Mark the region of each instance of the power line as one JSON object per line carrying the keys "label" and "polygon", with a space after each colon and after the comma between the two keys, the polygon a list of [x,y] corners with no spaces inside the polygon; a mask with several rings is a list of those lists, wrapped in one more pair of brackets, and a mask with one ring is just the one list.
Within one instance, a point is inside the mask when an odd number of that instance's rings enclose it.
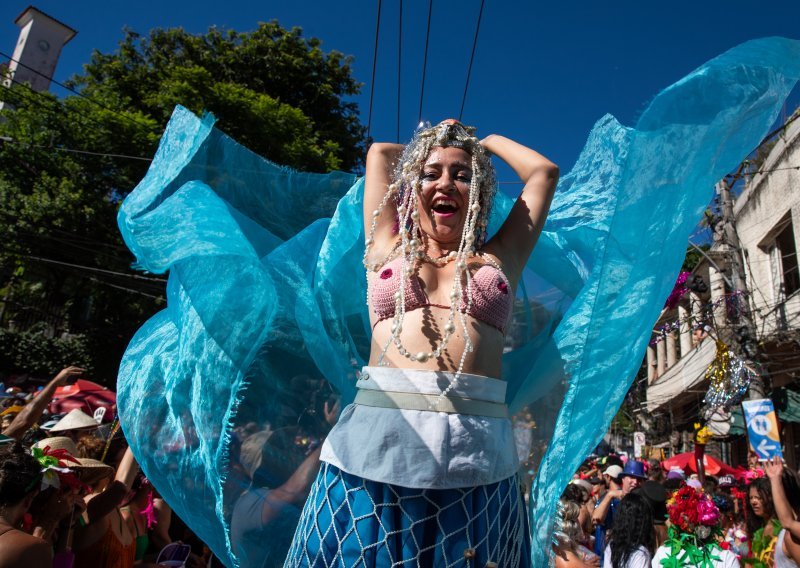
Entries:
{"label": "power line", "polygon": [[[34,103],[41,108],[45,108],[52,113],[56,110],[49,107],[42,99],[50,100],[47,94],[36,91],[26,83],[21,82],[11,78],[10,81],[15,84],[28,90],[24,94],[18,90],[12,91],[8,91],[16,95],[21,96],[27,101]],[[87,119],[93,124],[104,129],[108,126],[96,120],[87,115],[83,114],[82,118]]]}
{"label": "power line", "polygon": [[403,16],[403,0],[399,0],[399,20],[398,43],[398,53],[397,76],[397,107],[396,130],[396,142],[400,144],[400,122],[401,90],[401,73],[402,51]]}
{"label": "power line", "polygon": [[377,61],[378,53],[380,24],[381,14],[382,0],[378,0],[377,14],[375,36],[373,61],[370,93],[368,117],[367,139],[369,139],[371,134],[371,126],[373,106],[375,82]]}
{"label": "power line", "polygon": [[429,7],[427,21],[426,36],[424,54],[423,64],[421,85],[418,118],[418,122],[422,122],[422,114],[424,95],[426,72],[428,55],[431,20],[433,3],[433,0],[429,0]]}
{"label": "power line", "polygon": [[70,263],[29,255],[21,255],[26,258],[37,261],[64,266],[106,274],[120,276],[138,280],[162,283],[166,283],[166,279],[141,276],[136,274],[130,274],[87,266]]}
{"label": "power line", "polygon": [[101,108],[117,115],[126,120],[139,126],[145,127],[149,130],[150,126],[140,122],[109,107],[78,91],[56,80],[52,77],[45,74],[15,59],[11,56],[1,51],[0,52],[0,56],[4,57],[48,80],[80,97],[86,99]]}
{"label": "power line", "polygon": [[485,0],[481,0],[481,2],[473,43],[468,69],[467,75],[459,116],[459,121],[462,121],[463,112],[471,75],[474,57],[476,49],[479,32]]}
{"label": "power line", "polygon": [[157,296],[144,292],[110,283],[110,282],[100,280],[94,277],[89,277],[89,279],[99,284],[100,284],[131,293],[141,295],[152,299],[164,301],[164,296]]}

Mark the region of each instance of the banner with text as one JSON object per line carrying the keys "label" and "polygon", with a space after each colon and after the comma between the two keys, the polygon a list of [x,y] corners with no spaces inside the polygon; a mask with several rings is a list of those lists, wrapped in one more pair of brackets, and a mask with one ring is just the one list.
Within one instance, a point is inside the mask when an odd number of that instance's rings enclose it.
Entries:
{"label": "banner with text", "polygon": [[746,423],[750,448],[758,455],[759,460],[765,460],[775,457],[782,458],[779,430],[776,414],[772,400],[768,399],[744,400],[742,404]]}

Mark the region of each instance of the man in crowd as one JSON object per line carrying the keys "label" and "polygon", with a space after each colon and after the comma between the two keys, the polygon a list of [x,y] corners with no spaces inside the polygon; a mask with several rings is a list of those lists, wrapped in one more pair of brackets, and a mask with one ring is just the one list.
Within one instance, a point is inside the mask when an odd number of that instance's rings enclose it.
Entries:
{"label": "man in crowd", "polygon": [[612,528],[614,515],[622,498],[631,492],[648,478],[645,474],[643,462],[631,459],[626,463],[624,468],[614,465],[610,466],[603,472],[607,487],[607,491],[598,502],[592,516],[592,521],[595,525],[595,553],[602,557],[607,543],[607,532]]}

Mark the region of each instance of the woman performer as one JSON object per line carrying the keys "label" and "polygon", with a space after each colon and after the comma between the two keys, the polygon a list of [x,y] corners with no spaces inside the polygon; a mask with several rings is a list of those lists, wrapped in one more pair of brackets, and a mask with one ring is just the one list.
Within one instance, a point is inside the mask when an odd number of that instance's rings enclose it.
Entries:
{"label": "woman performer", "polygon": [[[370,316],[373,331],[369,364],[360,377],[355,403],[347,408],[322,447],[323,466],[305,508],[287,562],[287,566],[380,565],[411,561],[424,566],[448,565],[456,559],[473,559],[474,565],[524,566],[530,558],[525,507],[516,474],[518,463],[505,401],[505,384],[499,379],[505,332],[519,278],[544,223],[558,178],[558,167],[537,152],[496,134],[479,141],[468,127],[448,119],[437,126],[419,131],[409,145],[373,144],[367,156],[364,206],[366,245],[363,262],[368,271]],[[521,195],[499,232],[485,243],[489,211],[497,184],[488,153],[492,152],[509,164],[525,184]],[[405,514],[386,514],[382,511],[400,506]],[[332,528],[318,538],[319,524]]]}
{"label": "woman performer", "polygon": [[[532,495],[531,563],[543,567],[551,550],[552,518],[563,487],[608,426],[638,368],[654,322],[685,254],[685,241],[708,203],[710,188],[762,140],[800,74],[800,42],[773,38],[741,45],[706,64],[654,98],[632,129],[607,116],[598,121],[572,171],[563,177],[548,213],[556,169],[538,154],[497,136],[478,142],[460,125],[447,123],[422,132],[408,148],[393,179],[389,172],[399,148],[378,144],[370,154],[366,182],[342,171],[322,175],[290,171],[253,155],[213,127],[213,116],[199,119],[184,109],[176,109],[147,175],[120,207],[119,226],[139,265],[153,273],[169,272],[167,307],[139,329],[121,362],[118,389],[119,418],[148,478],[176,511],[227,565],[258,566],[286,556],[279,525],[296,535],[289,564],[334,554],[345,557],[442,558],[442,563],[479,566],[526,554],[524,530],[504,401],[514,410],[535,403],[536,440],[521,449],[539,463]],[[324,463],[297,531],[292,503],[252,535],[256,557],[243,559],[232,538],[232,512],[255,472],[265,492],[280,486],[318,451]],[[520,200],[497,194],[483,241],[490,196],[487,150],[499,154],[528,182]],[[311,384],[331,383],[349,406],[321,449],[316,446],[322,434],[312,421],[322,416],[327,395],[309,396]],[[240,460],[251,436],[276,432],[247,468]],[[502,333],[513,293],[519,287],[513,330],[505,346]],[[371,307],[364,306],[367,281],[358,275],[367,242]],[[365,233],[361,220],[365,199],[369,222]],[[519,277],[538,235],[538,245]],[[432,543],[422,536],[436,527]]]}

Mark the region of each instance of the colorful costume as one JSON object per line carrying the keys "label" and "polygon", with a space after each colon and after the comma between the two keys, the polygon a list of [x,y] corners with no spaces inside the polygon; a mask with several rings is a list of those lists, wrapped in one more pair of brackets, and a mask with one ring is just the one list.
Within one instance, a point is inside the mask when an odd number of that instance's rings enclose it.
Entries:
{"label": "colorful costume", "polygon": [[[303,175],[258,158],[213,128],[212,116],[201,120],[179,108],[169,123],[149,173],[122,205],[118,219],[124,238],[144,269],[159,273],[169,270],[168,307],[148,321],[133,339],[121,364],[118,392],[121,421],[142,468],[170,505],[228,565],[238,564],[230,529],[231,511],[248,488],[281,488],[323,433],[317,425],[329,382],[348,404],[355,398],[357,375],[369,354],[370,328],[365,303],[366,281],[361,263],[364,241],[361,201],[363,183],[350,174]],[[534,453],[547,446],[532,492],[533,566],[543,566],[550,551],[551,520],[559,494],[580,461],[600,440],[639,366],[654,322],[684,257],[686,239],[706,206],[714,184],[762,140],[800,74],[800,43],[776,38],[749,42],[718,57],[655,97],[634,128],[625,128],[608,115],[597,123],[574,169],[562,178],[545,227],[523,277],[507,334],[510,350],[502,357],[506,400],[512,413],[536,400]],[[389,485],[364,482],[327,464],[310,497],[320,504],[333,489],[353,491],[354,509],[326,526],[351,527],[366,497],[377,503],[406,497]],[[253,539],[264,557],[244,561],[249,567],[268,557],[282,563],[302,503],[292,499]],[[517,510],[510,486],[497,487],[497,501],[486,522]],[[498,193],[489,222],[489,234],[495,233],[514,201]],[[268,440],[256,456],[248,439]],[[496,493],[469,496],[492,503]],[[444,543],[440,557],[451,554]]]}

